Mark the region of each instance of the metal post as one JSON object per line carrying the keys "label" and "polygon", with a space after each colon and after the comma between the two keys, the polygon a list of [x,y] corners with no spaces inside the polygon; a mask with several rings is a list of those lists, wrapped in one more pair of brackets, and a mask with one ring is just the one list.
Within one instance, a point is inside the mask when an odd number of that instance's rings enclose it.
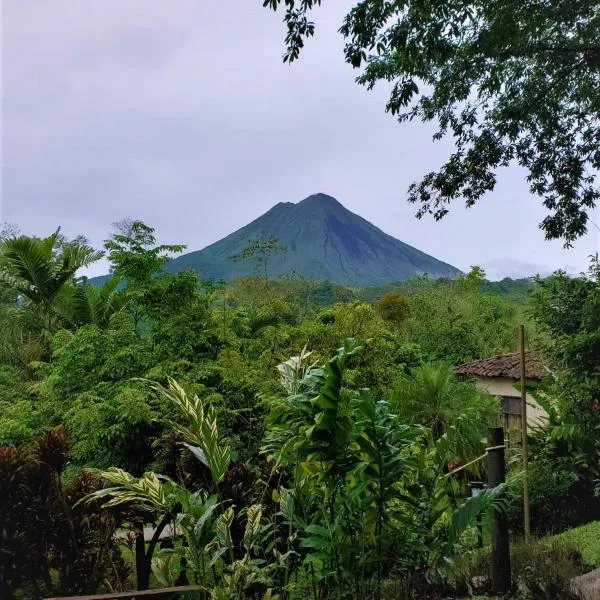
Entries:
{"label": "metal post", "polygon": [[[472,498],[477,496],[487,487],[484,483],[480,481],[472,481],[468,483],[470,492],[470,495]],[[477,532],[477,540],[479,549],[484,547],[483,538],[482,517],[479,513],[476,518]]]}
{"label": "metal post", "polygon": [[526,376],[525,353],[525,340],[524,325],[519,326],[520,350],[520,372],[521,394],[521,416],[522,420],[521,427],[522,455],[524,475],[523,484],[524,527],[524,537],[527,542],[530,537],[530,508],[528,478],[528,467],[527,412]]}
{"label": "metal post", "polygon": [[[500,510],[493,508],[491,522],[491,556],[492,578],[492,591],[497,594],[504,594],[509,592],[511,588],[511,576],[510,555],[508,526],[506,514]],[[490,448],[495,448],[488,451],[488,487],[492,489],[505,482],[505,466],[504,431],[503,427],[489,428],[488,443]]]}

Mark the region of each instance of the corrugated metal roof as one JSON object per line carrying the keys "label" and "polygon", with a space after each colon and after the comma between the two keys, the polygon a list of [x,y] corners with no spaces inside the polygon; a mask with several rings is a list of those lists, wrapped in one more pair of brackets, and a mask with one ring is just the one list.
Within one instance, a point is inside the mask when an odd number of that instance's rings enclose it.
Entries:
{"label": "corrugated metal roof", "polygon": [[[491,378],[502,377],[510,378],[516,380],[520,379],[520,353],[509,353],[507,354],[502,354],[460,365],[455,370],[457,374]],[[547,371],[543,363],[540,355],[534,350],[526,350],[525,355],[526,379],[540,379],[546,375]]]}

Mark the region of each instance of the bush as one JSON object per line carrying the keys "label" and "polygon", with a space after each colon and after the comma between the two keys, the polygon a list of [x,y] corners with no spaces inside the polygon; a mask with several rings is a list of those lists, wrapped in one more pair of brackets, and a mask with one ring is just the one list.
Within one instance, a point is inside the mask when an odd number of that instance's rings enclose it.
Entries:
{"label": "bush", "polygon": [[[529,485],[531,524],[532,533],[539,536],[559,532],[570,527],[581,523],[582,516],[572,488],[576,485],[578,478],[574,473],[558,469],[548,460],[536,460],[529,463]],[[508,517],[511,530],[522,533],[523,529],[523,479],[519,478],[508,489]]]}
{"label": "bush", "polygon": [[86,495],[102,486],[100,478],[87,474],[79,475],[67,486],[63,486],[61,474],[69,458],[70,443],[63,428],[55,428],[29,446],[0,447],[0,598],[8,600],[15,598],[37,598],[53,595],[91,593],[102,590],[108,577],[115,588],[124,580],[126,573],[112,536],[122,520],[116,513],[100,512],[98,504],[76,504]]}
{"label": "bush", "polygon": [[600,521],[596,521],[564,532],[551,538],[558,543],[569,544],[574,546],[581,554],[582,560],[585,566],[591,569],[600,568]]}
{"label": "bush", "polygon": [[[534,540],[528,543],[522,541],[511,545],[511,564],[514,590],[519,600],[574,600],[578,597],[571,590],[571,580],[583,573],[581,554],[577,550],[576,546],[564,540],[546,540]],[[489,553],[477,558],[471,573],[472,580],[478,580],[483,583],[477,591],[482,593],[489,592],[491,563]]]}
{"label": "bush", "polygon": [[[529,463],[529,490],[532,533],[538,536],[553,534],[575,527],[598,518],[600,507],[600,499],[594,495],[593,482],[583,477],[566,461],[552,455],[549,450],[550,444],[542,445],[532,446],[532,457]],[[518,476],[508,490],[508,516],[511,530],[522,533],[523,523],[523,480]]]}
{"label": "bush", "polygon": [[394,325],[400,325],[407,318],[409,311],[409,306],[408,299],[402,294],[395,292],[388,292],[376,303],[376,311],[383,320]]}
{"label": "bush", "polygon": [[565,600],[576,597],[571,591],[571,579],[583,573],[581,557],[575,546],[564,542],[534,541],[536,542],[514,544],[511,554],[513,576],[519,595],[523,598],[529,600]]}

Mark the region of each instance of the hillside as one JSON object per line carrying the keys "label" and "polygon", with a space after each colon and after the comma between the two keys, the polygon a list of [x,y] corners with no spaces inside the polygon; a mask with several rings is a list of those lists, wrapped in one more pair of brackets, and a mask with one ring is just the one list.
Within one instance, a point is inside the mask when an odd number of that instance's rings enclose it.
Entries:
{"label": "hillside", "polygon": [[229,280],[253,274],[256,267],[253,261],[233,262],[230,257],[239,254],[253,239],[275,237],[287,248],[286,254],[269,258],[269,276],[293,273],[304,277],[352,285],[369,285],[389,283],[425,273],[432,277],[446,277],[458,274],[459,270],[424,253],[388,235],[361,217],[348,210],[333,197],[323,194],[315,194],[297,203],[280,203],[252,222],[219,241],[199,251],[189,253],[176,258],[167,265],[168,271],[175,272],[190,268],[198,272],[202,278],[222,279]]}

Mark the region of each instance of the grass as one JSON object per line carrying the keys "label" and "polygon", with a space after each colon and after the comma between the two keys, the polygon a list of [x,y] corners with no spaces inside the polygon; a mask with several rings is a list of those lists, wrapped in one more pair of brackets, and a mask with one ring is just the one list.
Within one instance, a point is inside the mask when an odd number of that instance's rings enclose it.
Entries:
{"label": "grass", "polygon": [[549,541],[564,542],[570,543],[581,553],[583,562],[592,569],[600,567],[600,521],[596,521],[574,528],[557,535],[547,538]]}

